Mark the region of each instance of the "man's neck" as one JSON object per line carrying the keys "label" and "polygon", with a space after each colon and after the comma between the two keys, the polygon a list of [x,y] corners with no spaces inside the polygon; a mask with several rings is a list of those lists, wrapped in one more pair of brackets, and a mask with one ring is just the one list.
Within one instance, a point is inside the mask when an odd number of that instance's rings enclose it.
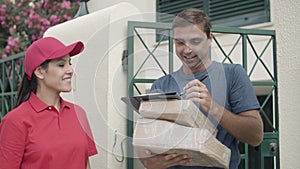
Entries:
{"label": "man's neck", "polygon": [[200,65],[199,65],[197,69],[193,69],[185,68],[183,66],[183,73],[187,75],[197,74],[206,70],[212,63],[213,62],[209,59],[207,60]]}

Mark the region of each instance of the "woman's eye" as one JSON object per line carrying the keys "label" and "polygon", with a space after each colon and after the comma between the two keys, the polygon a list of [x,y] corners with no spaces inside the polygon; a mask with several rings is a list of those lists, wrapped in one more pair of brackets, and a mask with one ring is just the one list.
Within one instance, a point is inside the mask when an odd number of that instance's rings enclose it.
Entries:
{"label": "woman's eye", "polygon": [[65,64],[58,64],[59,67],[64,67]]}

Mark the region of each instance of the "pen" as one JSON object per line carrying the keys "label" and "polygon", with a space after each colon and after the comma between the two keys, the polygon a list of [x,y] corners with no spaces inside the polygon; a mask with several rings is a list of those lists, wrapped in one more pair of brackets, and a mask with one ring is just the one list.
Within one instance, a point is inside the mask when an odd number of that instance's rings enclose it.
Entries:
{"label": "pen", "polygon": [[[207,78],[208,76],[208,74],[206,74],[202,77],[203,78],[197,79],[201,82]],[[185,90],[183,91],[178,95],[181,96],[185,95]]]}

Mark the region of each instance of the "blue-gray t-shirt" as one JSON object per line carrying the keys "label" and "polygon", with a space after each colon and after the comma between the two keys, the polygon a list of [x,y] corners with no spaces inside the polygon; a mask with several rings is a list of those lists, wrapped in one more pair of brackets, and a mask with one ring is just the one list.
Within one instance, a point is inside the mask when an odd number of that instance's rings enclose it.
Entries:
{"label": "blue-gray t-shirt", "polygon": [[[201,82],[206,85],[214,101],[223,106],[228,110],[235,114],[239,114],[241,112],[260,108],[258,101],[249,78],[242,66],[238,64],[229,64],[223,63],[213,62],[205,71],[192,75],[187,75],[183,73],[181,69],[168,75],[162,77],[156,80],[153,84],[151,88],[151,92],[170,92],[175,91],[180,93],[185,85],[192,80],[197,79],[202,79],[203,77],[209,75]],[[238,141],[224,129],[219,125],[217,126],[218,130],[217,139],[225,145],[231,150],[230,169],[237,169],[240,162],[240,154],[238,148]],[[208,167],[175,166],[168,169],[203,169]],[[200,106],[199,109],[203,112]],[[204,114],[208,114],[205,111]]]}

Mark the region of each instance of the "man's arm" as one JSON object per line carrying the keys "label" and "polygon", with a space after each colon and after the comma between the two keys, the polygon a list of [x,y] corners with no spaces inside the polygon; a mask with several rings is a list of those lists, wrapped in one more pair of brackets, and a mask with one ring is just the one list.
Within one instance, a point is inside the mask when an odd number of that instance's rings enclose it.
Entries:
{"label": "man's arm", "polygon": [[[235,114],[229,111],[222,106],[214,102],[213,103],[209,113],[214,117],[220,119],[219,124],[233,136],[237,139],[245,143],[249,144],[253,146],[258,146],[261,142],[263,139],[263,123],[260,115],[258,110],[251,110],[243,112],[238,113],[240,114]],[[222,113],[220,118],[220,112],[224,112]]]}
{"label": "man's arm", "polygon": [[185,87],[186,93],[186,99],[189,99],[198,104],[202,107],[205,112],[207,112],[214,117],[214,119],[218,121],[221,126],[233,136],[239,140],[243,142],[251,145],[256,146],[260,144],[263,138],[263,123],[259,111],[255,110],[251,110],[238,113],[240,114],[235,114],[231,112],[225,108],[214,101],[205,85],[196,79],[188,83],[189,84]]}

